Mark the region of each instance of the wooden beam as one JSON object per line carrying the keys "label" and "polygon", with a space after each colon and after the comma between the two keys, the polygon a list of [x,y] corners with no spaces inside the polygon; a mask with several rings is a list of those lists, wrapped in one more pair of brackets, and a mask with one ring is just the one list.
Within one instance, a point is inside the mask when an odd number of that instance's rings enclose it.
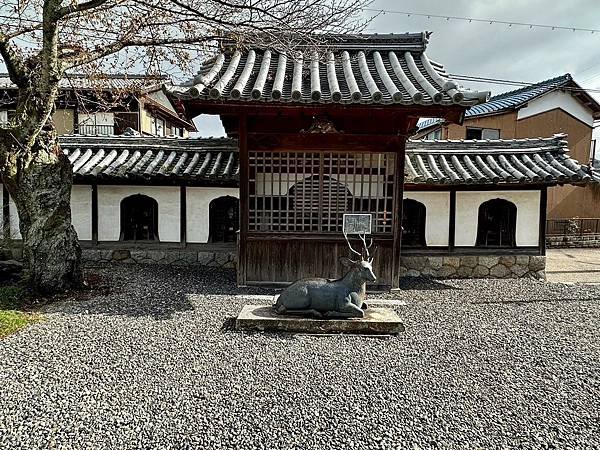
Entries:
{"label": "wooden beam", "polygon": [[398,148],[398,153],[395,159],[394,182],[393,211],[394,224],[393,235],[392,264],[391,287],[393,289],[399,287],[402,232],[403,204],[404,178],[405,154],[405,148],[406,136],[396,136],[396,144]]}
{"label": "wooden beam", "polygon": [[289,134],[262,133],[258,134],[248,134],[248,148],[260,151],[273,151],[277,150],[294,151],[313,151],[317,150],[353,152],[398,152],[403,149],[398,145],[397,135],[369,135],[334,133],[301,133]]}
{"label": "wooden beam", "polygon": [[[98,245],[98,193],[97,184],[93,183],[91,187],[91,217],[92,237],[92,241],[93,245]],[[115,226],[120,226],[120,224],[115,224]]]}
{"label": "wooden beam", "polygon": [[546,230],[547,208],[547,188],[545,187],[540,190],[540,207],[539,230],[539,240],[540,254],[545,256],[546,252]]}
{"label": "wooden beam", "polygon": [[185,248],[187,243],[187,189],[185,185],[181,185],[180,188],[180,243],[182,248]]}
{"label": "wooden beam", "polygon": [[341,114],[371,119],[371,115],[380,113],[385,115],[394,114],[402,114],[415,117],[418,121],[418,117],[439,117],[453,123],[461,123],[466,108],[458,105],[445,106],[441,105],[403,105],[395,104],[391,105],[373,104],[317,104],[313,103],[301,104],[292,104],[269,102],[214,101],[198,99],[179,100],[185,104],[183,108],[187,117],[194,117],[201,114],[210,114],[237,115],[243,112],[250,116],[297,115],[320,115],[330,113]]}
{"label": "wooden beam", "polygon": [[239,116],[239,123],[238,127],[239,133],[239,141],[240,181],[240,225],[238,251],[238,265],[237,282],[238,286],[242,286],[246,285],[247,280],[246,263],[246,254],[247,236],[249,224],[249,194],[248,190],[249,176],[248,136],[247,135],[247,116],[243,111]]}
{"label": "wooden beam", "polygon": [[455,240],[456,218],[456,190],[450,190],[450,198],[449,221],[449,228],[448,245],[448,249],[450,253],[454,251],[455,245]]}

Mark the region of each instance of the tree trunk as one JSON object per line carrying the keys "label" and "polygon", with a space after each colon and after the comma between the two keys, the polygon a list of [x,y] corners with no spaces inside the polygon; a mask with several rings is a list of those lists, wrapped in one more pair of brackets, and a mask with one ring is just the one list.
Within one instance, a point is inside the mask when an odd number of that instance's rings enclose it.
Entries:
{"label": "tree trunk", "polygon": [[8,159],[3,178],[4,182],[16,205],[19,217],[20,230],[23,241],[23,256],[26,280],[29,287],[35,291],[45,294],[57,293],[68,289],[81,287],[81,250],[76,232],[71,223],[71,213],[70,202],[72,182],[72,171],[70,162],[60,149],[55,131],[44,130],[37,135],[30,151],[18,156],[13,153]]}

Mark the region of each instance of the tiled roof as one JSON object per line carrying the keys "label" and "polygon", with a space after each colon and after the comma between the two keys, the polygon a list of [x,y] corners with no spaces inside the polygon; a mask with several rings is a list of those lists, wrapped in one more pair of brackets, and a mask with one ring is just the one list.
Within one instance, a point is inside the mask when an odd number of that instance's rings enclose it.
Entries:
{"label": "tiled roof", "polygon": [[186,84],[165,87],[171,94],[184,99],[196,98],[211,101],[224,101],[257,102],[261,101],[303,103],[344,103],[422,105],[436,104],[469,106],[484,102],[489,96],[488,92],[462,90],[448,75],[442,66],[429,60],[424,52],[429,38],[427,33],[410,34],[330,36],[323,51],[307,48],[294,54],[279,53],[275,50],[254,48],[246,50],[227,46],[222,53],[204,63],[197,76]]}
{"label": "tiled roof", "polygon": [[74,179],[82,181],[94,179],[110,182],[144,183],[149,181],[158,183],[181,182],[204,185],[221,184],[237,184],[239,177],[239,161],[236,141],[228,138],[218,138],[196,139],[145,137],[95,137],[70,135],[60,137],[61,146],[73,165]]}
{"label": "tiled roof", "polygon": [[465,114],[466,117],[472,117],[496,113],[516,108],[538,97],[574,81],[569,73],[561,76],[547,80],[528,86],[491,97],[489,101],[485,104],[473,106]]}
{"label": "tiled roof", "polygon": [[[480,184],[543,184],[600,182],[600,174],[569,157],[565,134],[550,138],[476,141],[458,140],[440,141],[412,140],[407,143],[405,166],[407,184],[443,185]],[[236,186],[239,182],[239,163],[237,141],[226,138],[186,139],[182,138],[134,137],[95,137],[70,135],[60,137],[61,147],[72,162],[76,180],[121,183],[182,183],[200,185],[227,185]]]}
{"label": "tiled roof", "polygon": [[[595,116],[600,113],[600,104],[575,82],[570,74],[566,74],[515,90],[493,96],[485,103],[473,106],[465,112],[465,119],[483,116],[497,114],[516,109],[525,105],[536,98],[555,90],[567,87],[573,88],[573,95],[583,98],[585,103],[593,110]],[[443,119],[430,119],[421,122],[417,125],[420,132],[443,122]]]}
{"label": "tiled roof", "polygon": [[[112,90],[110,89],[123,90],[129,89],[143,91],[153,87],[158,88],[160,84],[165,82],[168,78],[160,77],[148,77],[140,75],[130,74],[117,74],[94,78],[83,74],[67,74],[59,83],[61,89],[70,90],[70,89],[89,90]],[[0,89],[16,89],[16,85],[13,84],[7,73],[0,73]]]}
{"label": "tiled roof", "polygon": [[590,182],[600,182],[600,173],[591,171],[590,168],[569,157],[566,135],[562,134],[549,138],[474,141],[476,140],[447,140],[441,141],[413,140],[408,142],[405,163],[406,184],[554,184]]}

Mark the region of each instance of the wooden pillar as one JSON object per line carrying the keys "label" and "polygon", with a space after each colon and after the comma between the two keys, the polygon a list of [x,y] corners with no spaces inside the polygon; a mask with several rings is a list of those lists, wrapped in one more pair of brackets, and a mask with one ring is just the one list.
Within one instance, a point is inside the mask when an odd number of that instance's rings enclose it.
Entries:
{"label": "wooden pillar", "polygon": [[[93,245],[98,245],[98,194],[97,183],[92,184],[91,197],[91,217],[92,237],[92,241]],[[117,226],[121,226],[118,223]]]}
{"label": "wooden pillar", "polygon": [[539,249],[540,255],[546,255],[546,237],[547,203],[547,187],[543,187],[540,192],[540,206],[539,229]]}
{"label": "wooden pillar", "polygon": [[248,229],[249,213],[249,194],[248,190],[249,176],[249,166],[247,128],[247,117],[245,112],[241,112],[239,116],[238,138],[239,142],[240,180],[239,186],[240,194],[240,228],[239,232],[237,282],[238,286],[243,286],[247,284],[246,263],[246,246]]}
{"label": "wooden pillar", "polygon": [[452,189],[450,192],[449,218],[449,226],[448,245],[448,249],[449,253],[454,252],[455,246],[455,240],[456,218],[456,190]]}
{"label": "wooden pillar", "polygon": [[393,246],[392,253],[393,257],[392,266],[392,276],[391,289],[399,288],[401,247],[402,229],[403,207],[404,177],[405,155],[405,149],[406,137],[402,136],[396,136],[397,150],[395,161],[394,194],[393,216],[395,219],[395,223],[393,233]]}
{"label": "wooden pillar", "polygon": [[180,244],[182,248],[186,247],[187,241],[187,190],[185,184],[180,187]]}

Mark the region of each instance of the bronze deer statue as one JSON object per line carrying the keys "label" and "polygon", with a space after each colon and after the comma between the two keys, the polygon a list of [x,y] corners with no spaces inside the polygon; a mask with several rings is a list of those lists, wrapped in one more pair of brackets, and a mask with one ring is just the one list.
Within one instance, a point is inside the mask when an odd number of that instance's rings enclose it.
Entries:
{"label": "bronze deer statue", "polygon": [[369,249],[372,245],[373,241],[367,246],[364,234],[360,235],[366,255],[365,259],[360,252],[353,249],[346,234],[344,233],[346,240],[351,251],[360,257],[360,261],[353,261],[348,258],[341,258],[342,264],[350,269],[342,278],[335,280],[320,278],[303,279],[295,282],[284,290],[279,296],[274,306],[276,314],[306,315],[321,318],[359,318],[364,317],[366,286],[366,282],[373,282],[377,280],[373,272],[372,265],[373,258],[369,254]]}

